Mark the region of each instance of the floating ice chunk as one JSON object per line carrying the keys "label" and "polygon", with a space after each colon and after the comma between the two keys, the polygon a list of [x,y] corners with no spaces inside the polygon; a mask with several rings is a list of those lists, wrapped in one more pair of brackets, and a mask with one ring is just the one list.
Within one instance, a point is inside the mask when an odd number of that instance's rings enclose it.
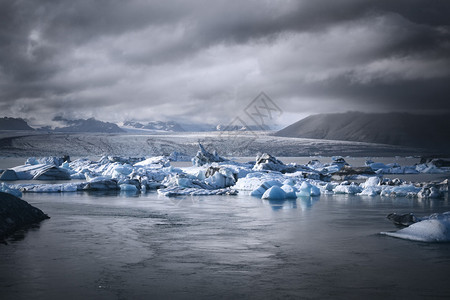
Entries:
{"label": "floating ice chunk", "polygon": [[206,170],[205,175],[206,179],[203,180],[209,185],[214,188],[223,188],[235,185],[237,175],[234,174],[230,168],[227,168],[222,166],[212,165]]}
{"label": "floating ice chunk", "polygon": [[422,173],[444,173],[448,172],[448,168],[441,168],[437,167],[433,164],[418,164],[415,169],[419,172]]}
{"label": "floating ice chunk", "polygon": [[333,192],[336,194],[356,194],[362,192],[362,188],[360,186],[353,183],[351,184],[341,184],[337,186],[333,189]]}
{"label": "floating ice chunk", "polygon": [[39,163],[35,157],[30,157],[25,161],[25,165],[35,165],[39,164]]}
{"label": "floating ice chunk", "polygon": [[444,193],[440,191],[437,187],[433,186],[425,186],[418,192],[417,196],[420,198],[440,198],[444,196]]}
{"label": "floating ice chunk", "polygon": [[361,187],[364,188],[376,186],[380,184],[380,180],[379,177],[369,177],[365,182],[361,184]]}
{"label": "floating ice chunk", "polygon": [[264,194],[267,189],[264,189],[264,188],[260,186],[261,187],[259,187],[251,192],[250,195],[251,196],[252,196],[256,197],[261,198],[263,194]]}
{"label": "floating ice chunk", "polygon": [[311,194],[311,190],[312,186],[309,182],[305,181],[303,181],[298,189],[297,196],[300,197],[309,197]]}
{"label": "floating ice chunk", "polygon": [[321,182],[323,183],[320,183],[319,187],[322,193],[325,193],[332,194],[334,189],[337,185],[340,185],[336,182],[325,182],[327,183]]}
{"label": "floating ice chunk", "polygon": [[138,189],[135,185],[131,184],[120,184],[120,186],[119,186],[121,191],[130,192],[138,193]]}
{"label": "floating ice chunk", "polygon": [[43,157],[39,158],[31,157],[26,160],[25,164],[28,165],[46,164],[47,165],[61,166],[61,164],[68,160],[70,161],[70,158],[67,156],[63,157]]}
{"label": "floating ice chunk", "polygon": [[288,185],[293,186],[297,183],[296,182],[294,179],[290,178],[286,179],[284,182],[283,180],[283,185]]}
{"label": "floating ice chunk", "polygon": [[83,184],[81,183],[66,183],[62,184],[18,184],[14,186],[19,187],[21,191],[25,193],[44,193],[67,192],[75,192],[82,189]]}
{"label": "floating ice chunk", "polygon": [[369,186],[367,187],[366,187],[359,193],[356,195],[365,196],[375,196],[381,193],[381,187],[379,186]]}
{"label": "floating ice chunk", "polygon": [[237,191],[229,188],[209,190],[205,189],[197,188],[185,188],[173,186],[164,189],[160,189],[156,192],[161,195],[168,197],[180,196],[187,195],[197,196],[210,195],[237,195]]}
{"label": "floating ice chunk", "polygon": [[20,190],[13,188],[8,185],[4,183],[0,183],[0,192],[2,192],[10,194],[16,196],[16,197],[21,198],[22,196],[22,194]]}
{"label": "floating ice chunk", "polygon": [[227,160],[223,158],[218,155],[216,151],[212,153],[208,152],[199,142],[199,150],[196,155],[196,156],[192,158],[192,162],[194,166],[201,166],[206,164],[210,164],[214,162],[222,162]]}
{"label": "floating ice chunk", "polygon": [[92,178],[88,180],[88,183],[82,188],[85,190],[97,191],[114,190],[118,190],[119,188],[117,180],[106,177],[95,177],[97,178]]}
{"label": "floating ice chunk", "polygon": [[257,171],[268,170],[277,171],[281,171],[285,170],[287,166],[282,162],[271,155],[266,153],[261,154],[256,157],[256,162],[253,168],[253,170]]}
{"label": "floating ice chunk", "polygon": [[275,172],[268,173],[262,172],[254,172],[248,174],[243,178],[239,178],[236,183],[235,188],[239,190],[245,190],[252,191],[256,189],[266,182],[274,182],[274,184],[281,186],[281,182],[286,179],[281,173]]}
{"label": "floating ice chunk", "polygon": [[320,196],[321,193],[320,188],[314,185],[311,185],[311,196]]}
{"label": "floating ice chunk", "polygon": [[125,164],[123,165],[115,165],[112,171],[111,177],[114,178],[121,178],[126,177],[132,173],[133,172],[133,168],[131,165]]}
{"label": "floating ice chunk", "polygon": [[282,185],[279,181],[275,180],[271,180],[263,182],[258,188],[257,188],[250,193],[251,196],[253,196],[261,198],[264,193],[270,188],[273,186],[276,186],[281,187]]}
{"label": "floating ice chunk", "polygon": [[236,179],[243,178],[248,174],[254,172],[252,169],[252,165],[248,164],[237,163],[232,161],[225,161],[227,162],[218,163],[219,166],[229,169],[234,175]]}
{"label": "floating ice chunk", "polygon": [[185,154],[175,151],[171,153],[168,158],[169,158],[170,161],[181,161],[185,162],[193,160],[192,159],[192,157]]}
{"label": "floating ice chunk", "polygon": [[14,181],[19,179],[15,171],[10,169],[4,170],[0,177],[0,180],[7,181]]}
{"label": "floating ice chunk", "polygon": [[71,179],[69,171],[63,168],[58,167],[54,166],[49,167],[51,168],[47,168],[40,170],[34,174],[33,180],[69,180]]}
{"label": "floating ice chunk", "polygon": [[145,160],[135,163],[134,166],[139,167],[147,167],[154,168],[169,167],[170,165],[170,159],[164,156],[157,156],[155,157],[151,157]]}
{"label": "floating ice chunk", "polygon": [[265,191],[263,195],[262,194],[262,199],[279,200],[287,199],[286,198],[286,194],[284,190],[277,186],[273,186],[266,191]]}
{"label": "floating ice chunk", "polygon": [[417,187],[416,187],[412,184],[402,184],[404,185],[396,186],[387,186],[385,185],[381,186],[382,188],[380,195],[382,196],[401,197],[410,197],[418,195],[416,194],[422,189]]}
{"label": "floating ice chunk", "polygon": [[299,187],[298,184],[294,187],[296,187],[298,191],[296,193],[297,197],[301,197],[318,196],[321,194],[320,188],[310,183],[312,182],[309,181],[303,181],[300,185]]}
{"label": "floating ice chunk", "polygon": [[450,242],[450,213],[448,212],[443,214],[438,214],[430,216],[429,218],[419,222],[413,224],[406,228],[400,230],[396,232],[381,232],[381,234],[393,237],[416,241],[427,242]]}
{"label": "floating ice chunk", "polygon": [[288,199],[293,199],[297,198],[297,194],[296,196],[297,189],[294,187],[290,185],[284,185],[280,187],[286,194],[285,198]]}
{"label": "floating ice chunk", "polygon": [[309,167],[311,169],[320,171],[321,170],[326,166],[318,160],[316,159],[312,159],[314,160],[309,161],[307,165],[307,167]]}
{"label": "floating ice chunk", "polygon": [[187,174],[169,174],[162,182],[163,185],[168,187],[189,188],[211,189],[213,189],[213,188],[203,181],[196,178],[195,176]]}
{"label": "floating ice chunk", "polygon": [[70,173],[65,169],[52,165],[40,164],[35,165],[27,165],[19,166],[12,168],[15,172],[19,180],[28,180],[32,179],[37,180],[70,180]]}
{"label": "floating ice chunk", "polygon": [[84,173],[75,173],[70,175],[71,179],[86,179],[86,177]]}

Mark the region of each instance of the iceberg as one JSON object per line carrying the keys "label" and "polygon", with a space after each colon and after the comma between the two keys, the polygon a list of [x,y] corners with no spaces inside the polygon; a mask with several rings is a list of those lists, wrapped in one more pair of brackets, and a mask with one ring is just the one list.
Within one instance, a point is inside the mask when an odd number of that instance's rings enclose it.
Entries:
{"label": "iceberg", "polygon": [[285,191],[281,188],[277,186],[273,186],[264,192],[264,193],[261,198],[263,199],[274,200],[282,200],[286,199],[286,195]]}
{"label": "iceberg", "polygon": [[362,188],[358,185],[354,183],[349,184],[348,182],[343,182],[335,187],[332,191],[336,194],[357,194],[362,192]]}
{"label": "iceberg", "polygon": [[208,152],[199,142],[199,150],[196,155],[196,156],[192,158],[192,162],[194,166],[201,166],[215,162],[222,162],[227,160],[223,158],[218,155],[216,151],[213,153]]}
{"label": "iceberg", "polygon": [[262,185],[267,182],[273,182],[280,186],[283,185],[280,183],[287,179],[280,173],[276,173],[254,172],[248,174],[243,178],[239,178],[235,184],[234,188],[240,190],[252,191],[258,188]]}
{"label": "iceberg", "polygon": [[285,185],[281,186],[281,188],[285,193],[286,194],[285,198],[288,199],[293,199],[297,198],[297,193],[296,195],[297,190],[294,186],[290,185]]}
{"label": "iceberg", "polygon": [[117,181],[118,180],[105,177],[97,177],[92,179],[85,184],[82,189],[84,190],[91,191],[99,191],[114,190],[118,190],[120,189]]}
{"label": "iceberg", "polygon": [[450,242],[450,211],[442,214],[434,214],[424,219],[396,232],[381,232],[380,234],[398,238],[416,241],[425,242]]}
{"label": "iceberg", "polygon": [[251,192],[250,195],[253,196],[261,198],[267,190],[274,186],[281,187],[282,185],[279,181],[275,180],[271,180],[263,182],[259,187],[258,187]]}
{"label": "iceberg", "polygon": [[237,195],[237,191],[230,188],[229,188],[210,190],[198,188],[184,188],[173,186],[175,187],[171,187],[160,189],[157,190],[158,194],[169,197],[180,196],[184,196],[189,195],[193,196],[208,195]]}
{"label": "iceberg", "polygon": [[62,157],[43,157],[41,158],[29,157],[24,164],[29,165],[45,164],[48,165],[61,166],[64,162],[68,162],[70,161],[70,157],[69,156],[66,156]]}
{"label": "iceberg", "polygon": [[215,188],[220,188],[229,187],[235,185],[238,176],[229,168],[228,168],[221,166],[213,165],[209,167],[208,168],[205,173],[205,177],[204,181],[209,185]]}
{"label": "iceberg", "polygon": [[162,156],[157,156],[155,157],[151,157],[139,162],[135,163],[134,166],[137,167],[145,167],[156,168],[169,167],[170,165],[170,160],[168,157]]}
{"label": "iceberg", "polygon": [[126,184],[127,183],[123,184],[120,184],[119,186],[121,191],[137,193],[139,191],[137,187],[135,185],[131,184]]}
{"label": "iceberg", "polygon": [[18,179],[21,180],[70,180],[70,173],[66,169],[58,167],[53,165],[41,164],[37,164],[35,165],[28,165],[18,166],[10,169],[16,173]]}
{"label": "iceberg", "polygon": [[8,169],[4,171],[3,172],[0,177],[0,180],[5,181],[14,181],[19,179],[17,175],[14,170]]}
{"label": "iceberg", "polygon": [[299,197],[303,197],[318,196],[321,194],[320,188],[312,184],[308,181],[302,181],[302,182],[298,188],[297,186],[298,192],[295,194]]}
{"label": "iceberg", "polygon": [[62,184],[17,184],[13,186],[17,188],[24,193],[48,193],[69,192],[75,192],[83,189],[83,185],[79,183],[64,183]]}
{"label": "iceberg", "polygon": [[22,196],[22,194],[20,190],[12,187],[4,183],[0,183],[0,192],[5,193],[7,193],[19,198],[23,197]]}

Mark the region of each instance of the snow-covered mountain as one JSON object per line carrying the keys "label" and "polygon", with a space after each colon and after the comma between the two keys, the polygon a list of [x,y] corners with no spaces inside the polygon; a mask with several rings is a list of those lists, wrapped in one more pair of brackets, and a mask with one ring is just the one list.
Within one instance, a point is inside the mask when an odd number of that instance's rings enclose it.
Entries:
{"label": "snow-covered mountain", "polygon": [[256,125],[241,125],[227,124],[229,125],[222,124],[218,124],[215,128],[216,131],[261,131],[262,129],[260,126]]}
{"label": "snow-covered mountain", "polygon": [[331,140],[354,141],[375,143],[408,146],[417,146],[426,148],[443,149],[450,145],[450,114],[430,115],[420,115],[404,113],[374,113],[348,112],[346,113],[322,114],[309,116],[275,133],[276,136],[322,139]]}
{"label": "snow-covered mountain", "polygon": [[125,131],[120,128],[115,124],[113,123],[100,121],[93,118],[86,119],[81,119],[71,120],[60,117],[56,117],[52,120],[64,123],[67,126],[63,127],[58,127],[54,129],[54,131],[61,132],[89,132],[112,133],[121,133]]}
{"label": "snow-covered mountain", "polygon": [[33,128],[28,125],[26,121],[20,118],[16,118],[4,117],[0,119],[0,130],[34,130]]}
{"label": "snow-covered mountain", "polygon": [[125,121],[122,127],[126,130],[144,130],[151,131],[174,132],[195,132],[216,131],[216,126],[208,124],[190,123],[180,123],[172,121],[151,121],[147,122],[129,121]]}
{"label": "snow-covered mountain", "polygon": [[143,129],[155,131],[181,132],[185,131],[183,127],[179,124],[175,122],[171,121],[166,122],[160,121],[152,121],[144,123],[133,121],[126,121],[123,123],[123,127],[128,128],[139,129]]}

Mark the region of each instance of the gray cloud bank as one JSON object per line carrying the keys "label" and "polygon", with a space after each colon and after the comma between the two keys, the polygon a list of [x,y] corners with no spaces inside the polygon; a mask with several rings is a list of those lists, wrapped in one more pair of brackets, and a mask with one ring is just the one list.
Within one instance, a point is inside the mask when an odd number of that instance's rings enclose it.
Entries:
{"label": "gray cloud bank", "polygon": [[227,122],[261,91],[265,91],[283,110],[292,114],[304,114],[353,110],[374,111],[448,112],[450,91],[450,1],[382,1],[345,0],[341,1],[172,1],[105,1],[78,0],[74,1],[21,1],[0,1],[0,113],[4,115],[27,118],[35,123],[51,120],[56,114],[71,118],[92,117],[108,121],[180,119],[184,121]]}

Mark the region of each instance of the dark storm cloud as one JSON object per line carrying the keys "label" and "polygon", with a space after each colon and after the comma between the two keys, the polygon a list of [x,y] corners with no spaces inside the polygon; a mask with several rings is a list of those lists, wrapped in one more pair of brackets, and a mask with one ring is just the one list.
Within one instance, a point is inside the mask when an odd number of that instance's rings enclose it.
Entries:
{"label": "dark storm cloud", "polygon": [[450,110],[448,105],[450,70],[450,20],[450,1],[363,1],[359,0],[327,1],[195,1],[49,1],[1,1],[0,7],[0,109],[4,115],[50,119],[55,115],[98,118],[113,121],[125,118],[145,119],[186,118],[214,121],[230,119],[248,101],[263,90],[290,112],[310,113],[340,110]]}

